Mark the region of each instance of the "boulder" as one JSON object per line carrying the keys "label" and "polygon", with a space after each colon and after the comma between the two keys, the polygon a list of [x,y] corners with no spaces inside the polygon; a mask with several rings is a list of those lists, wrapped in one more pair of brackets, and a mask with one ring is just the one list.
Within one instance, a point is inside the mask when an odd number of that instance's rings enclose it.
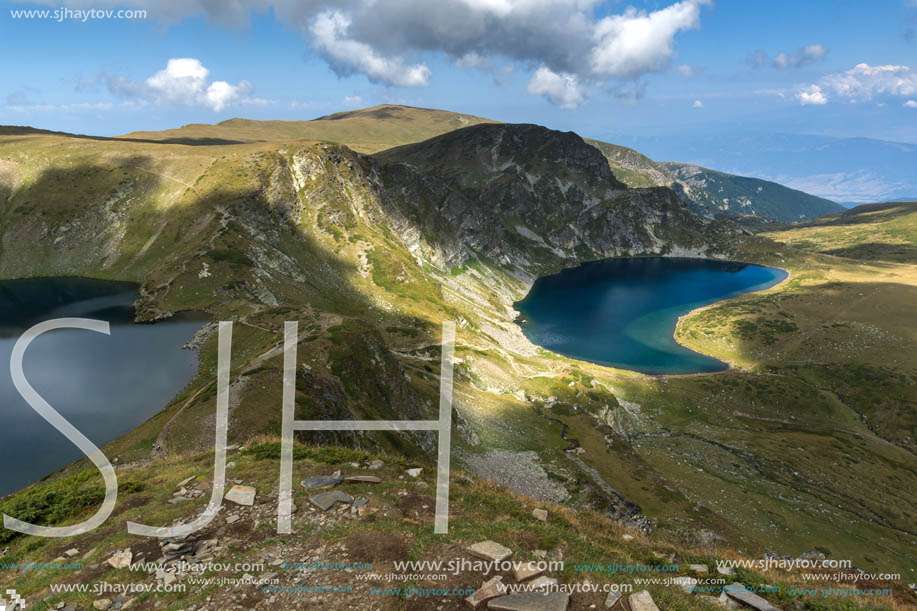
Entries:
{"label": "boulder", "polygon": [[535,508],[532,513],[533,517],[543,522],[546,522],[548,518],[548,513],[545,509]]}

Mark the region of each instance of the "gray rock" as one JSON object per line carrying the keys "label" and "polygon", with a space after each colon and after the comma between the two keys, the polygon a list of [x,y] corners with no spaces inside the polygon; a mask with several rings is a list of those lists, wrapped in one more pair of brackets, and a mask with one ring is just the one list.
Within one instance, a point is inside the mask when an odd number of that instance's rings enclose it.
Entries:
{"label": "gray rock", "polygon": [[539,592],[524,592],[493,599],[488,602],[488,608],[497,611],[566,611],[569,603],[569,594],[562,592],[543,593]]}
{"label": "gray rock", "polygon": [[242,506],[250,506],[254,505],[256,492],[255,488],[250,486],[235,485],[225,494],[225,499]]}
{"label": "gray rock", "polygon": [[338,475],[328,475],[324,476],[320,476],[310,477],[302,480],[301,485],[307,489],[331,487],[340,483],[343,479]]}
{"label": "gray rock", "polygon": [[354,501],[353,506],[354,508],[358,509],[368,504],[369,500],[365,498],[359,498]]}
{"label": "gray rock", "polygon": [[502,576],[496,576],[482,584],[481,588],[475,590],[474,594],[465,598],[465,604],[472,609],[477,609],[490,600],[503,595],[502,589]]}
{"label": "gray rock", "polygon": [[373,460],[370,464],[368,468],[370,470],[378,470],[383,468],[385,464],[382,460]]}
{"label": "gray rock", "polygon": [[413,468],[407,470],[406,473],[412,477],[415,478],[419,477],[422,471],[422,468]]}
{"label": "gray rock", "polygon": [[330,492],[318,494],[308,498],[311,503],[323,511],[327,511],[333,507],[338,502],[349,504],[354,503],[354,498],[351,496],[339,490],[335,490]]}
{"label": "gray rock", "polygon": [[114,568],[125,568],[130,566],[133,557],[130,547],[123,550],[118,552],[117,552],[107,559],[107,563]]}
{"label": "gray rock", "polygon": [[701,574],[705,574],[709,572],[708,565],[704,564],[688,564],[687,569],[695,573]]}
{"label": "gray rock", "polygon": [[759,611],[780,611],[772,605],[765,599],[750,591],[741,584],[732,584],[724,588],[724,592],[727,596]]}
{"label": "gray rock", "polygon": [[548,518],[548,513],[545,509],[535,508],[532,513],[533,517],[543,522],[546,522]]}
{"label": "gray rock", "polygon": [[686,594],[691,594],[698,583],[698,580],[694,578],[685,576],[681,576],[672,578],[672,583],[676,585],[682,589]]}
{"label": "gray rock", "polygon": [[540,576],[527,583],[527,587],[534,591],[537,590],[546,589],[550,587],[556,587],[559,581],[555,578],[544,576]]}
{"label": "gray rock", "polygon": [[367,476],[359,475],[357,476],[352,476],[345,478],[344,482],[345,481],[349,483],[369,483],[374,484],[381,483],[381,481],[378,477],[372,476]]}
{"label": "gray rock", "polygon": [[517,582],[522,582],[526,580],[539,575],[544,572],[546,565],[534,562],[518,562],[513,564],[513,571],[514,577]]}
{"label": "gray rock", "polygon": [[631,611],[660,611],[656,605],[650,594],[647,590],[642,590],[642,591],[632,594],[628,597],[628,601]]}
{"label": "gray rock", "polygon": [[734,568],[726,566],[725,567],[717,566],[716,569],[718,574],[728,576],[735,576],[736,572]]}
{"label": "gray rock", "polygon": [[101,598],[93,601],[93,608],[97,610],[104,611],[108,610],[112,605],[112,600],[105,598]]}
{"label": "gray rock", "polygon": [[500,544],[493,541],[483,541],[470,546],[467,550],[473,556],[487,560],[500,562],[512,557],[513,551]]}
{"label": "gray rock", "polygon": [[618,591],[611,591],[606,598],[604,605],[605,610],[610,609],[616,605],[622,596],[622,592]]}

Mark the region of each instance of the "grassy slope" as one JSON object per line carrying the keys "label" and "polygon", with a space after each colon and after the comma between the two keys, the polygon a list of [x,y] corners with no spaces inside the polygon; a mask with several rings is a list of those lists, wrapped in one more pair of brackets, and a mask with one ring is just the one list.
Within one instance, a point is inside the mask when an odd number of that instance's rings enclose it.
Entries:
{"label": "grassy slope", "polygon": [[424,140],[443,133],[474,124],[495,122],[489,119],[451,112],[394,105],[382,105],[356,111],[336,113],[308,121],[259,121],[243,119],[231,119],[215,125],[191,124],[178,129],[155,132],[134,132],[123,136],[127,138],[194,141],[223,140],[242,142],[296,140],[320,140],[340,142],[361,153],[372,153],[403,144]]}
{"label": "grassy slope", "polygon": [[[538,451],[551,472],[572,473],[555,425],[534,416],[531,407],[553,394],[587,452],[582,458],[650,516],[662,538],[678,540],[701,528],[711,528],[750,553],[769,549],[797,553],[821,546],[860,565],[888,570],[909,565],[913,548],[896,528],[914,524],[913,506],[898,490],[914,489],[914,456],[880,438],[913,425],[913,418],[899,408],[912,399],[913,381],[894,382],[900,375],[913,376],[913,338],[883,327],[895,319],[909,321],[914,275],[912,266],[862,263],[752,242],[733,257],[781,265],[793,271],[793,280],[765,294],[737,299],[689,316],[678,333],[683,342],[745,368],[718,375],[671,377],[667,381],[599,367],[543,353],[528,358],[508,352],[478,330],[462,332],[458,380],[465,397],[461,414],[479,436],[481,446],[464,445],[470,453],[497,447]],[[333,186],[309,191],[300,234],[281,238],[309,275],[308,283],[269,285],[293,309],[269,308],[256,313],[250,296],[213,283],[226,276],[252,281],[250,266],[211,254],[249,249],[252,236],[229,225],[220,233],[221,208],[265,196],[264,174],[308,143],[199,146],[24,136],[3,140],[0,174],[12,192],[0,214],[32,232],[5,235],[0,270],[5,275],[64,273],[142,280],[154,291],[152,302],[168,309],[205,306],[213,291],[231,291],[209,309],[215,317],[238,317],[233,376],[252,366],[231,431],[233,441],[270,430],[280,391],[280,356],[257,359],[278,344],[283,319],[296,319],[318,339],[301,345],[301,362],[328,372],[373,367],[353,360],[362,353],[335,348],[352,344],[348,329],[361,336],[367,320],[393,348],[419,395],[435,399],[435,352],[427,348],[442,317],[481,318],[478,311],[454,296],[445,302],[434,271],[418,265],[386,230],[366,221],[328,223],[346,211],[348,200],[334,205]],[[206,390],[215,369],[215,339],[204,347],[200,375],[163,413],[105,449],[124,463],[147,459],[150,443],[192,395],[202,390],[170,427],[169,446],[176,451],[195,447],[201,435],[199,423],[213,407]],[[784,363],[779,348],[797,343],[797,353],[817,354],[819,362],[857,368],[876,367],[880,355],[892,349],[902,360],[865,373],[878,390],[857,399],[863,406],[878,397],[903,421],[876,434],[850,410],[852,398],[836,394],[849,374]],[[120,189],[128,222],[110,267],[104,267],[106,253],[69,240],[67,201],[79,195],[104,205]],[[21,239],[44,245],[41,263],[19,257]],[[602,436],[609,432],[583,412],[605,416],[618,430],[609,449]],[[476,273],[500,274],[485,267],[461,271],[458,280],[483,291],[487,287],[471,281]],[[594,484],[579,473],[579,498],[588,503]],[[619,398],[640,405],[637,418],[615,408]],[[216,240],[200,253],[189,247],[200,233]],[[835,303],[830,329],[820,329],[822,313]],[[62,239],[54,248],[40,232],[42,227]],[[880,341],[862,355],[853,341]],[[363,273],[364,242],[371,245],[369,270]],[[204,260],[214,272],[209,280],[198,277]],[[870,295],[855,308],[846,306],[865,290]],[[396,439],[381,446],[407,451]],[[801,333],[788,330],[783,311]],[[522,389],[530,400],[523,402],[513,395]],[[882,483],[866,490],[863,480]]]}

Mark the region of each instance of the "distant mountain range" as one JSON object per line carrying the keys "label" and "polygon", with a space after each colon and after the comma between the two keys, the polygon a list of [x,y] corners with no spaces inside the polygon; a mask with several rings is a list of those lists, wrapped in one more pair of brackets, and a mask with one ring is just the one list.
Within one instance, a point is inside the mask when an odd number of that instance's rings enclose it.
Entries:
{"label": "distant mountain range", "polygon": [[620,137],[620,141],[657,158],[675,159],[724,171],[775,181],[783,185],[851,206],[866,203],[917,199],[917,144],[913,144],[864,138],[842,138],[817,135],[746,132],[735,134],[682,133],[670,135],[633,138]]}

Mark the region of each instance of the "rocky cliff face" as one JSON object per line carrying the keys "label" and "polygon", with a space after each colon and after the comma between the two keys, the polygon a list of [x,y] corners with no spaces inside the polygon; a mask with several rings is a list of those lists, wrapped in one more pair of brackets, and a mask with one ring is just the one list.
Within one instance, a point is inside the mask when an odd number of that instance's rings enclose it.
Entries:
{"label": "rocky cliff face", "polygon": [[397,216],[411,223],[424,243],[411,245],[415,248],[429,247],[431,261],[455,268],[477,258],[536,274],[578,261],[612,256],[654,253],[663,254],[680,249],[703,251],[709,246],[708,223],[694,215],[674,192],[664,187],[629,188],[615,178],[601,152],[572,133],[563,133],[532,125],[479,125],[452,132],[424,142],[400,147],[376,155],[381,165],[383,203]]}

